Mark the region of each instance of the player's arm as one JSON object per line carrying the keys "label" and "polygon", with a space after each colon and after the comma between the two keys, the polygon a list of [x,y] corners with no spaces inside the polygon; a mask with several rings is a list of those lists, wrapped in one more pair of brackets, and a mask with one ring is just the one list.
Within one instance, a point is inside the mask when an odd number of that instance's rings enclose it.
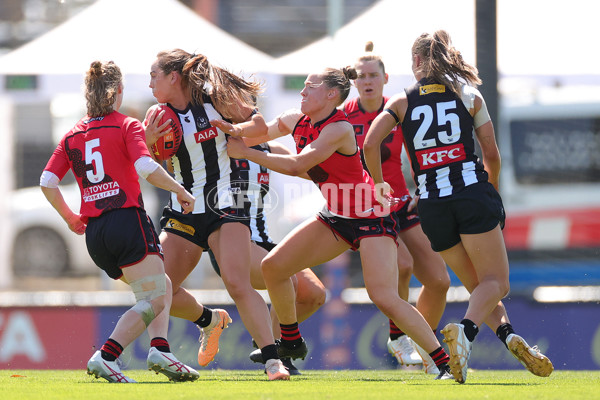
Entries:
{"label": "player's arm", "polygon": [[245,123],[241,124],[231,124],[222,120],[211,120],[211,123],[230,135],[236,137],[242,137],[248,147],[264,143],[291,133],[295,125],[303,115],[299,110],[292,109],[285,112],[263,126],[257,129],[258,124],[249,129]]}
{"label": "player's arm", "polygon": [[254,138],[263,136],[267,134],[267,125],[261,113],[256,108],[252,109],[248,109],[247,106],[245,108],[236,111],[235,117],[231,120],[235,123],[230,123],[221,119],[210,120],[210,123],[231,136],[238,137],[250,137]]}
{"label": "player's arm", "polygon": [[396,125],[402,122],[408,104],[407,102],[406,95],[403,93],[390,98],[385,106],[383,111],[376,117],[368,131],[363,146],[363,156],[368,169],[376,185],[376,196],[378,201],[383,204],[386,204],[392,192],[390,185],[385,182],[382,171],[380,146],[382,142]]}
{"label": "player's arm", "polygon": [[137,174],[144,178],[151,184],[161,189],[176,193],[178,202],[179,202],[183,209],[183,213],[186,214],[193,211],[195,202],[195,198],[190,193],[186,191],[184,187],[172,178],[158,163],[148,156],[141,156],[134,164]]}
{"label": "player's arm", "polygon": [[[278,154],[288,155],[292,155],[295,154],[294,152],[284,145],[280,143],[275,141],[272,141],[268,143],[271,150],[271,153]],[[304,179],[311,180],[307,173],[304,173],[296,176]]]}
{"label": "player's arm", "polygon": [[230,139],[228,143],[228,154],[233,158],[244,158],[264,166],[274,171],[293,176],[298,176],[305,173],[311,168],[327,159],[337,150],[343,147],[348,140],[350,134],[354,135],[352,127],[349,123],[341,121],[329,125],[324,128],[318,138],[303,149],[301,153],[293,155],[288,153],[288,155],[267,153],[247,147],[241,139],[237,138]]}
{"label": "player's arm", "polygon": [[475,99],[475,104],[474,123],[475,133],[481,149],[484,167],[488,175],[489,182],[499,191],[499,178],[501,166],[501,156],[496,141],[494,128],[491,120],[484,100],[482,96],[478,95]]}
{"label": "player's arm", "polygon": [[58,185],[60,181],[57,175],[49,171],[44,170],[41,176],[40,181],[41,190],[46,198],[52,206],[59,214],[67,224],[70,230],[79,235],[83,235],[85,233],[86,225],[83,221],[81,215],[73,212],[66,202]]}

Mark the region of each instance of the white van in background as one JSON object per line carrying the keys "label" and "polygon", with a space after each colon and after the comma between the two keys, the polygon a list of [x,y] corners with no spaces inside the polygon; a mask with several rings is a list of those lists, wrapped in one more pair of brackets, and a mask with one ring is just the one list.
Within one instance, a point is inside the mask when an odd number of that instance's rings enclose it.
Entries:
{"label": "white van in background", "polygon": [[587,250],[600,249],[600,90],[583,87],[545,89],[536,94],[535,100],[524,101],[504,100],[500,116],[499,145],[502,156],[501,192],[507,213],[507,222],[504,233],[508,250],[557,250]]}

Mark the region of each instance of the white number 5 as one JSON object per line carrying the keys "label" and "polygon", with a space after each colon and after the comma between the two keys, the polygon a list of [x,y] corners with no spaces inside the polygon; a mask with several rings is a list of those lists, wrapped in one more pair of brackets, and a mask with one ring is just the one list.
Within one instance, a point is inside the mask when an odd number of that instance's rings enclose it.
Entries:
{"label": "white number 5", "polygon": [[[92,183],[96,183],[100,182],[104,179],[105,175],[103,165],[102,154],[98,151],[93,150],[100,145],[99,137],[86,142],[85,145],[85,156],[86,164],[92,166],[92,168],[87,170],[86,174],[88,179]],[[92,165],[92,161],[94,162]]]}

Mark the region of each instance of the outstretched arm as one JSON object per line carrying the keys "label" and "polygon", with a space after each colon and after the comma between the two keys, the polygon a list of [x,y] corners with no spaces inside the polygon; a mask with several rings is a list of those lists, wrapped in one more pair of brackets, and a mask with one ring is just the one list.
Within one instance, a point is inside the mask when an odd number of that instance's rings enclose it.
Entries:
{"label": "outstretched arm", "polygon": [[[269,144],[270,150],[271,148],[271,153],[276,154],[293,155],[294,153],[289,148],[282,144],[276,141],[271,141]],[[298,175],[297,176],[304,179],[311,180],[307,173],[303,173]]]}
{"label": "outstretched arm", "polygon": [[382,141],[387,137],[395,126],[403,120],[398,117],[401,115],[403,119],[407,104],[405,95],[398,95],[387,101],[384,111],[377,116],[371,125],[366,136],[363,148],[363,153],[366,165],[376,185],[376,198],[382,204],[388,204],[393,192],[389,184],[384,181],[382,170],[380,149]]}
{"label": "outstretched arm", "polygon": [[318,138],[303,149],[301,153],[297,154],[277,154],[267,153],[247,147],[241,139],[237,138],[230,138],[228,145],[228,155],[233,158],[248,159],[274,171],[289,175],[298,176],[305,173],[311,168],[327,159],[337,150],[343,146],[353,132],[350,124],[346,122],[336,122],[325,127]]}

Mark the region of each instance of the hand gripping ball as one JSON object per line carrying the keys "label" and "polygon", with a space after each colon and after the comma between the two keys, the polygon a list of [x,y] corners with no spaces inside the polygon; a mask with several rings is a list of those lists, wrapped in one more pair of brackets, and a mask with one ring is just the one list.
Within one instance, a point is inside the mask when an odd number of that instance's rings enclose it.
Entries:
{"label": "hand gripping ball", "polygon": [[164,110],[165,112],[158,122],[158,127],[168,121],[171,131],[158,139],[156,143],[151,148],[152,152],[157,159],[163,161],[171,158],[177,151],[181,142],[183,134],[179,119],[175,112],[171,108],[166,105],[158,104],[151,107],[151,111],[156,108],[155,112],[159,113]]}

